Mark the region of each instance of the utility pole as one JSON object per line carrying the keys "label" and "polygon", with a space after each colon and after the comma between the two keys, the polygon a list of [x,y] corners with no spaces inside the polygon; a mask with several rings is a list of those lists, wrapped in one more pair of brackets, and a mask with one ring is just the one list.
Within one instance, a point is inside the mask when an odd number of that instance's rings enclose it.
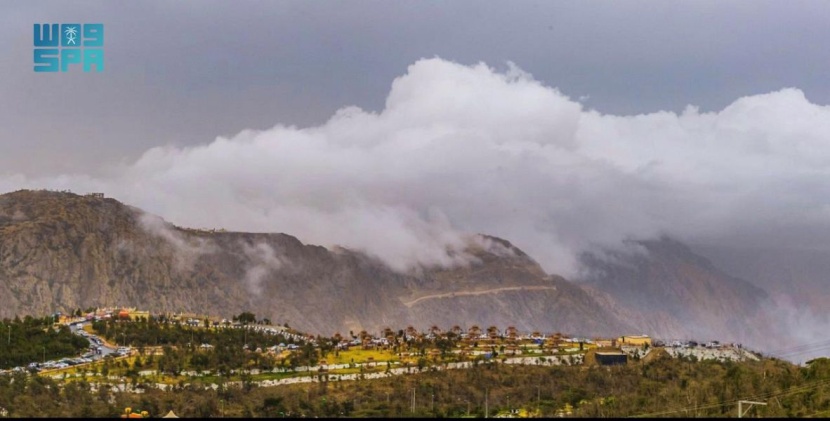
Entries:
{"label": "utility pole", "polygon": [[489,409],[488,394],[488,390],[486,387],[485,392],[485,418],[489,418]]}
{"label": "utility pole", "polygon": [[[768,404],[766,403],[750,401],[742,400],[738,402],[738,418],[742,418],[754,405],[762,405],[766,406]],[[743,405],[744,404],[748,404],[746,411],[742,411]]]}
{"label": "utility pole", "polygon": [[412,403],[411,412],[414,413],[415,411],[415,388],[413,388],[412,391]]}

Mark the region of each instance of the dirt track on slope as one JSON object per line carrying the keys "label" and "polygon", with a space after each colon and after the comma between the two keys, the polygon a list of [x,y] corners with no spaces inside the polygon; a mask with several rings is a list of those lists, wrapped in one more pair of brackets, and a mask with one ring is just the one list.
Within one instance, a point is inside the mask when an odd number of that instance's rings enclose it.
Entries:
{"label": "dirt track on slope", "polygon": [[505,291],[528,290],[556,290],[556,287],[550,286],[520,286],[516,287],[505,287],[476,291],[458,291],[446,293],[429,295],[423,296],[410,301],[402,301],[407,307],[411,307],[421,301],[430,299],[449,298],[461,296],[480,295],[497,293]]}

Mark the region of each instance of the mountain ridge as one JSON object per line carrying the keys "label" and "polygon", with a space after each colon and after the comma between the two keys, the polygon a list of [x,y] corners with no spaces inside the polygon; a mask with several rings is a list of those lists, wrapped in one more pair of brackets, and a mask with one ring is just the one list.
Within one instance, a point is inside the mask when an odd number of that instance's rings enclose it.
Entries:
{"label": "mountain ridge", "polygon": [[481,234],[468,237],[466,248],[452,253],[465,253],[467,264],[445,267],[422,267],[404,273],[394,270],[375,257],[347,248],[305,244],[296,237],[282,233],[252,233],[182,228],[114,199],[57,192],[24,190],[0,195],[0,317],[66,311],[93,306],[135,306],[156,312],[181,311],[227,316],[247,311],[313,333],[325,334],[362,330],[375,331],[394,326],[514,326],[522,330],[572,333],[582,336],[614,336],[643,333],[662,338],[713,339],[747,343],[762,349],[765,336],[784,337],[783,329],[764,308],[769,307],[769,293],[723,271],[688,246],[669,238],[628,242],[623,248],[584,253],[580,258],[584,270],[572,281],[544,271],[538,263],[507,240]]}
{"label": "mountain ridge", "polygon": [[716,267],[709,259],[695,253],[689,246],[665,236],[654,240],[630,240],[622,250],[604,250],[600,253],[585,253],[580,257],[586,268],[579,279],[599,302],[606,302],[612,297],[618,313],[626,314],[628,319],[661,337],[709,339],[722,338],[757,345],[779,327],[767,309],[772,303],[769,293],[747,281],[730,275]]}
{"label": "mountain ridge", "polygon": [[[289,234],[225,232],[181,228],[113,199],[56,192],[23,190],[0,196],[0,291],[5,298],[0,316],[41,313],[93,306],[135,306],[156,311],[194,311],[231,315],[247,310],[313,333],[331,334],[335,331],[381,330],[385,326],[479,324],[612,335],[633,328],[604,310],[586,292],[561,277],[546,274],[534,260],[506,240],[484,235],[474,236],[464,251],[474,258],[467,267],[424,268],[421,274],[395,272],[371,255],[340,247],[334,250],[304,243]],[[549,285],[548,290],[525,289]],[[469,291],[491,291],[471,296]]]}

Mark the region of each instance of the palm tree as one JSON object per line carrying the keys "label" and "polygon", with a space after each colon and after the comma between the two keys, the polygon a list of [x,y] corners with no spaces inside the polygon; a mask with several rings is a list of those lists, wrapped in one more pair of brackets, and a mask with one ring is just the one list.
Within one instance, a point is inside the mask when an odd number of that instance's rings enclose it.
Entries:
{"label": "palm tree", "polygon": [[468,330],[468,334],[477,338],[481,333],[481,328],[477,325],[472,325]]}
{"label": "palm tree", "polygon": [[417,331],[413,326],[409,325],[407,327],[405,332],[407,337],[414,337],[417,332]]}

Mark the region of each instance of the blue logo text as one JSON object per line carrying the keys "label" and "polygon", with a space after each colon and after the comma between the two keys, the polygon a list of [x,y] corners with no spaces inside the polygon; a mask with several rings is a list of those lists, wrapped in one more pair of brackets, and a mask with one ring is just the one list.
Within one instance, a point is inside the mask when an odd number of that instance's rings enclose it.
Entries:
{"label": "blue logo text", "polygon": [[72,64],[80,65],[84,72],[90,72],[94,68],[97,73],[104,70],[104,25],[99,23],[83,24],[34,24],[33,32],[34,50],[34,72],[67,72]]}

